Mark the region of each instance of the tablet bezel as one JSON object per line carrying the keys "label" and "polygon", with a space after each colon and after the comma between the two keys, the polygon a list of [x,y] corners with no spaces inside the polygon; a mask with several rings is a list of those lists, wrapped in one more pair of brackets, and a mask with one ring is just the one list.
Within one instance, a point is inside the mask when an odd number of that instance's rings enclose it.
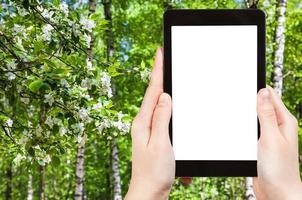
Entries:
{"label": "tablet bezel", "polygon": [[[164,13],[164,26],[163,30],[164,34],[164,91],[172,96],[172,78],[171,71],[172,73],[171,58],[171,27],[174,26],[211,25],[257,25],[257,91],[255,91],[255,96],[258,91],[266,86],[265,79],[265,16],[264,12],[258,9],[247,9],[229,10],[169,10]],[[257,161],[253,160],[198,160],[200,161],[192,160],[176,160],[176,177],[185,177],[204,176],[208,177],[217,176],[257,176]],[[172,133],[172,121],[173,113],[172,115],[169,127],[169,133],[171,142],[173,146]],[[259,120],[258,123],[258,139],[260,136],[260,131]]]}

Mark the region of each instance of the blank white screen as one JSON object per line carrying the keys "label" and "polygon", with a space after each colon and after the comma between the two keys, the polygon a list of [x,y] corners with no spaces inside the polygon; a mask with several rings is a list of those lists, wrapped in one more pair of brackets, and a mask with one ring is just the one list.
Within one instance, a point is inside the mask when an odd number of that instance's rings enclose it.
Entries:
{"label": "blank white screen", "polygon": [[171,32],[172,42],[172,76],[173,122],[173,147],[176,160],[257,160],[257,120],[256,105],[257,83],[257,26],[252,25],[242,26],[172,26]]}

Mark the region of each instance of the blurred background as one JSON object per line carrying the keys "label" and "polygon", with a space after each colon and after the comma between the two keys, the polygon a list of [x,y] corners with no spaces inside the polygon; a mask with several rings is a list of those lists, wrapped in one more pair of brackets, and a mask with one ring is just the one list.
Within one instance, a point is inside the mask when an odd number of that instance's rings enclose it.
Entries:
{"label": "blurred background", "polygon": [[[205,1],[189,0],[64,0],[0,0],[0,179],[0,199],[41,199],[91,199],[118,200],[123,198],[127,190],[131,174],[131,144],[130,133],[131,121],[138,111],[146,87],[148,83],[156,48],[162,45],[162,16],[166,9],[221,9],[226,8],[237,9],[261,8],[266,14],[267,31],[266,38],[267,84],[274,87],[292,113],[298,118],[300,127],[299,134],[301,146],[302,106],[302,2],[298,0],[209,0]],[[250,199],[254,199],[249,179],[241,178],[194,178],[191,185],[188,180],[176,180],[169,199]]]}

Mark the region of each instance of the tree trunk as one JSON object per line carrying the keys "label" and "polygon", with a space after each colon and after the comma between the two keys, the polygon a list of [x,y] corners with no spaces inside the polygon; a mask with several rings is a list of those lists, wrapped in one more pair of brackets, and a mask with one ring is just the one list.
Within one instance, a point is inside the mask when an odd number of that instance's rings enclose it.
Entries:
{"label": "tree trunk", "polygon": [[122,200],[121,182],[121,180],[119,170],[119,161],[118,152],[117,139],[115,139],[113,140],[112,157],[112,167],[113,175],[114,193],[114,200]]}
{"label": "tree trunk", "polygon": [[[39,166],[39,177],[40,175],[39,184],[39,200],[45,200],[45,170],[45,166]],[[39,123],[42,128],[44,123],[46,119],[46,117],[47,109],[43,101],[42,101],[40,106]]]}
{"label": "tree trunk", "polygon": [[85,144],[86,143],[82,144],[79,143],[78,145],[76,161],[76,182],[75,191],[75,195],[74,199],[77,200],[83,200],[84,195],[83,194],[84,189],[83,191],[84,173],[84,160]]}
{"label": "tree trunk", "polygon": [[5,198],[7,200],[11,200],[12,198],[12,165],[10,162],[9,165],[6,170],[6,175],[7,181],[6,185]]}
{"label": "tree trunk", "polygon": [[[256,197],[253,190],[253,178],[251,177],[247,177],[246,180],[246,200],[256,200]],[[250,9],[251,8],[253,9],[258,8],[258,0],[245,0],[246,6],[246,7]]]}
{"label": "tree trunk", "polygon": [[39,172],[40,176],[39,185],[39,200],[45,200],[45,167],[43,166],[39,166]]}
{"label": "tree trunk", "polygon": [[279,0],[278,2],[277,17],[278,17],[276,30],[275,33],[276,48],[274,56],[274,73],[273,80],[274,88],[278,95],[281,96],[282,94],[283,78],[283,74],[282,72],[283,68],[284,54],[285,34],[285,20],[286,20],[285,16],[287,0]]}
{"label": "tree trunk", "polygon": [[32,200],[33,198],[33,194],[32,179],[32,175],[33,174],[29,173],[28,182],[28,186],[27,190],[28,188],[27,193],[27,200]]}
{"label": "tree trunk", "polygon": [[[112,147],[112,151],[111,155],[112,159],[112,163],[111,168],[112,166],[113,180],[113,190],[114,194],[113,195],[114,200],[122,200],[121,181],[119,169],[119,162],[118,151],[117,140],[115,137],[113,140]],[[104,8],[105,18],[108,21],[109,25],[107,32],[107,61],[110,61],[110,59],[113,55],[114,49],[113,35],[112,24],[112,18],[111,7],[112,3],[111,0],[104,0],[103,3]]]}
{"label": "tree trunk", "polygon": [[247,177],[246,180],[246,199],[249,200],[256,200],[256,197],[253,190],[253,181],[252,177]]}
{"label": "tree trunk", "polygon": [[257,8],[258,6],[258,1],[260,0],[245,0],[246,7],[249,8]]}
{"label": "tree trunk", "polygon": [[111,0],[103,0],[103,2],[105,18],[108,22],[109,23],[108,26],[109,26],[107,30],[106,31],[107,39],[106,37],[107,49],[107,59],[109,62],[109,58],[113,56],[114,46],[113,38],[112,23],[111,6]]}
{"label": "tree trunk", "polygon": [[[86,139],[85,134],[85,132],[82,141],[78,143],[78,146],[76,158],[76,175],[75,194],[74,199],[77,200],[82,200],[86,199],[86,197],[84,187],[84,178],[85,172],[84,168],[85,142]],[[89,33],[89,37],[91,38],[90,42],[87,48],[88,61],[92,63],[93,59],[93,44],[94,40],[93,35],[92,33]],[[89,0],[89,12],[88,16],[93,15],[91,14],[95,13],[96,7],[96,0]]]}

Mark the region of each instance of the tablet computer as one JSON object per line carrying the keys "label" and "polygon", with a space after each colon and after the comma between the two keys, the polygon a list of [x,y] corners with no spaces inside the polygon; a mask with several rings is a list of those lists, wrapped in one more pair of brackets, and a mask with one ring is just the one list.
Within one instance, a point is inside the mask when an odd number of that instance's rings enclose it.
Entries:
{"label": "tablet computer", "polygon": [[172,95],[172,117],[170,123],[170,138],[174,149],[176,164],[176,176],[257,176],[257,142],[260,134],[256,108],[258,90],[265,87],[265,15],[261,10],[253,9],[246,10],[170,10],[165,12],[164,17],[164,91]]}

